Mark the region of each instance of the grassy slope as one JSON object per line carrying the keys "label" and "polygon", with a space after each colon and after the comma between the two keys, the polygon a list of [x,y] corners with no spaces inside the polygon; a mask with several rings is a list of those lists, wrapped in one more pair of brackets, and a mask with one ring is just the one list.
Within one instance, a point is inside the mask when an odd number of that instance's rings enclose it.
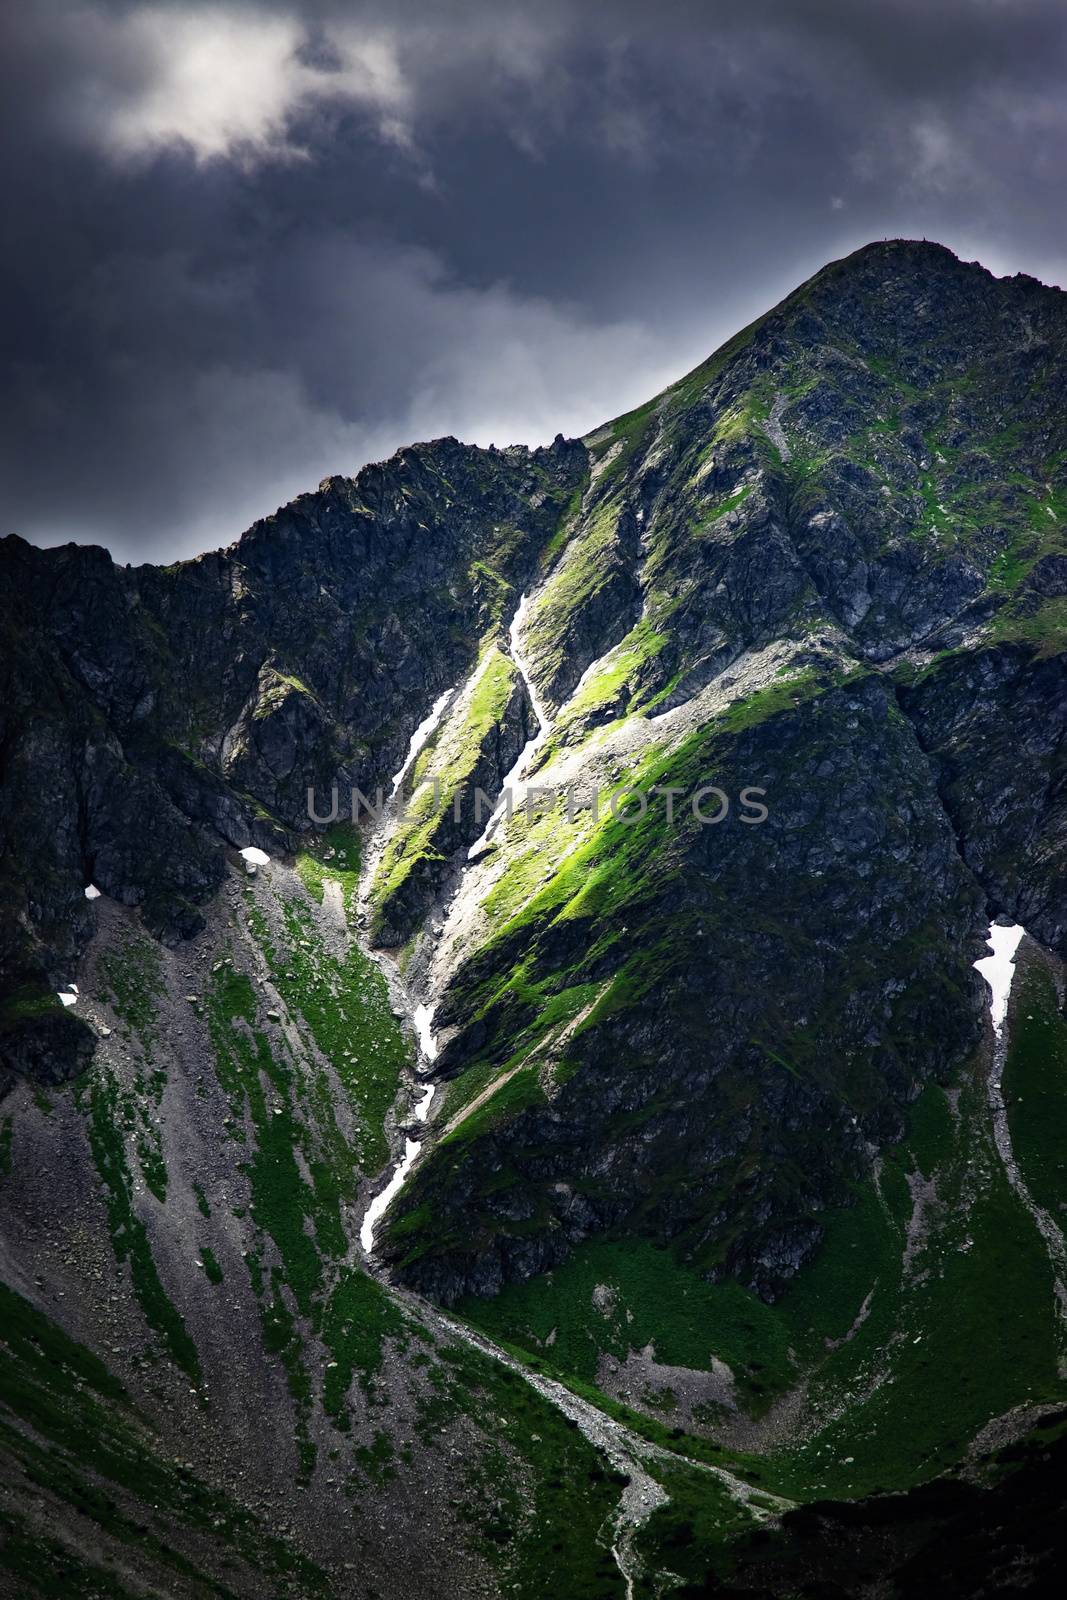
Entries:
{"label": "grassy slope", "polygon": [[[406,1049],[378,968],[352,945],[345,960],[323,939],[315,916],[332,878],[351,906],[359,869],[358,839],[343,827],[309,846],[295,877],[263,873],[246,890],[227,954],[204,970],[199,999],[181,1003],[184,1026],[203,1026],[209,1046],[205,1072],[216,1077],[229,1110],[217,1129],[219,1149],[247,1189],[247,1204],[228,1211],[206,1172],[192,1184],[195,1253],[210,1284],[224,1283],[220,1261],[235,1220],[247,1245],[245,1267],[259,1303],[261,1325],[240,1330],[246,1356],[282,1366],[292,1403],[297,1484],[311,1481],[326,1418],[331,1472],[356,1504],[391,1487],[441,1452],[455,1481],[452,1502],[466,1544],[495,1570],[505,1591],[521,1600],[549,1600],[561,1570],[580,1600],[621,1600],[621,1579],[610,1551],[611,1517],[621,1489],[595,1449],[527,1384],[478,1353],[440,1338],[348,1258],[345,1211],[361,1172],[375,1172],[387,1157],[381,1118],[395,1097]],[[296,1594],[333,1593],[323,1574],[168,1459],[166,1447],[97,1358],[0,1284],[3,1369],[0,1379],[0,1427],[6,1472],[54,1496],[60,1528],[76,1526],[98,1557],[77,1557],[13,1505],[4,1514],[0,1570],[27,1595],[126,1593],[117,1571],[135,1547],[138,1569],[162,1573],[161,1590],[225,1597],[219,1560],[256,1566],[255,1591],[273,1594],[281,1572]],[[72,1090],[87,1121],[87,1157],[97,1164],[112,1225],[115,1262],[128,1268],[153,1340],[146,1356],[174,1363],[215,1389],[221,1377],[203,1365],[154,1229],[141,1220],[180,1200],[184,1175],[168,1170],[156,1122],[167,1081],[164,956],[153,942],[133,932],[120,937],[100,964],[101,985],[134,1064],[128,1081],[98,1063]],[[271,1006],[249,974],[252,939],[265,957],[295,1032],[316,1048],[295,1052],[267,1014]],[[185,1523],[196,1532],[203,1573],[182,1554]],[[18,1120],[6,1115],[0,1152],[9,1166]]]}
{"label": "grassy slope", "polygon": [[1055,989],[1049,972],[1035,961],[1022,966],[1013,998],[1014,1026],[1003,1078],[1003,1087],[1012,1142],[1021,1173],[1035,1202],[1062,1224],[1067,1218],[1067,1024],[1057,1008]]}
{"label": "grassy slope", "polygon": [[[812,1417],[804,1436],[740,1467],[791,1498],[847,1497],[910,1486],[954,1465],[986,1421],[1025,1401],[1055,1403],[1067,1397],[1057,1373],[1059,1338],[1053,1315],[1051,1271],[1040,1238],[994,1158],[978,1081],[963,1084],[954,1118],[941,1088],[930,1086],[916,1107],[909,1139],[882,1166],[879,1194],[873,1183],[827,1220],[827,1241],[796,1285],[772,1307],[732,1283],[710,1285],[669,1252],[635,1240],[593,1241],[548,1277],[509,1287],[494,1301],[466,1300],[460,1309],[471,1320],[583,1389],[593,1383],[601,1351],[621,1357],[653,1340],[659,1362],[706,1369],[711,1352],[732,1367],[746,1409],[756,1417],[801,1378],[809,1379]],[[908,1176],[936,1180],[937,1196],[927,1215],[927,1232],[905,1276],[901,1263],[912,1206]],[[597,1283],[616,1290],[615,1306],[607,1317],[592,1302]],[[730,1455],[690,1438],[677,1446],[712,1461]],[[659,1397],[652,1413],[664,1434],[671,1423],[670,1407]],[[848,1335],[870,1295],[865,1319]]]}
{"label": "grassy slope", "polygon": [[25,1484],[44,1507],[54,1504],[67,1508],[63,1524],[86,1542],[86,1554],[80,1556],[63,1540],[42,1536],[36,1513],[32,1524],[9,1500],[0,1518],[6,1536],[0,1546],[0,1569],[17,1587],[18,1594],[50,1596],[124,1594],[115,1566],[129,1555],[166,1585],[182,1580],[181,1593],[225,1596],[229,1593],[182,1552],[210,1537],[223,1546],[239,1569],[259,1571],[261,1584],[272,1584],[289,1574],[298,1593],[315,1593],[321,1589],[321,1573],[252,1517],[170,1458],[163,1441],[145,1425],[122,1386],[98,1358],[7,1287],[0,1284],[0,1436],[8,1481]]}
{"label": "grassy slope", "polygon": [[484,746],[502,722],[515,685],[515,665],[491,638],[483,643],[476,676],[418,758],[413,776],[415,787],[388,842],[370,890],[373,927],[378,928],[377,915],[423,862],[444,860],[445,840],[456,820],[456,807],[465,803],[469,810],[474,796],[462,797],[478,766]]}

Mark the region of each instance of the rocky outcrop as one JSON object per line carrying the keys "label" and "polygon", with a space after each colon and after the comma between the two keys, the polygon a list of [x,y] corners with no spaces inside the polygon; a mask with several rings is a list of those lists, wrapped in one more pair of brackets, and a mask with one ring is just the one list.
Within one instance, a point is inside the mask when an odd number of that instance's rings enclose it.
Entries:
{"label": "rocky outcrop", "polygon": [[225,844],[290,850],[306,827],[306,787],[377,789],[400,767],[411,732],[445,688],[456,695],[413,780],[441,779],[440,803],[420,799],[387,841],[368,896],[372,937],[396,946],[449,898],[479,831],[474,790],[493,794],[534,726],[529,698],[503,643],[520,592],[532,591],[522,642],[536,688],[560,730],[539,749],[538,782],[565,758],[580,785],[629,781],[766,789],[767,825],[667,825],[656,808],[634,828],[607,816],[576,848],[533,863],[504,829],[493,839],[485,894],[463,894],[460,928],[412,970],[431,972],[453,1104],[479,1103],[421,1163],[382,1235],[397,1270],[444,1299],[537,1270],[590,1232],[616,1227],[672,1240],[709,1274],[735,1274],[767,1297],[779,1293],[820,1238],[820,1215],[902,1123],[925,1081],[946,1077],[978,1037],[981,991],[970,967],[982,922],[1004,910],[1063,949],[1063,663],[1067,509],[1064,296],[1026,279],[999,280],[937,247],[891,241],[832,265],[660,397],[577,443],[495,452],[438,440],[299,498],[224,551],[167,569],[117,569],[102,551],[4,545],[3,870],[11,915],[0,932],[0,959],[10,977],[52,986],[83,944],[92,916],[81,887],[92,880],[168,940],[192,931],[221,875]]}
{"label": "rocky outcrop", "polygon": [[[496,1291],[505,1280],[551,1266],[576,1241],[607,1229],[678,1241],[692,1261],[714,1277],[730,1273],[772,1299],[796,1273],[820,1238],[819,1218],[868,1168],[870,1152],[903,1136],[907,1107],[927,1079],[945,1079],[980,1039],[983,989],[971,967],[983,908],[981,889],[962,860],[928,762],[886,679],[868,670],[851,683],[825,688],[735,731],[704,726],[674,754],[669,779],[690,796],[710,771],[728,796],[758,777],[770,810],[764,825],[745,824],[736,811],[719,824],[700,826],[687,808],[669,833],[658,816],[644,826],[608,825],[576,859],[567,888],[543,897],[460,970],[440,1004],[435,1022],[457,1027],[438,1063],[445,1074],[479,1071],[527,1056],[525,1094],[511,1080],[508,1114],[495,1121],[470,1117],[415,1173],[394,1214],[392,1256],[409,1281],[439,1298]],[[565,1045],[566,1071],[546,1087],[541,1058],[549,1019],[573,994],[602,996]],[[413,1240],[403,1214],[420,1219]]]}
{"label": "rocky outcrop", "polygon": [[[670,1239],[709,1274],[732,1273],[770,1298],[780,1292],[821,1237],[820,1215],[904,1124],[907,1107],[930,1077],[944,1080],[978,1041],[983,995],[970,966],[989,915],[1007,913],[1064,949],[1063,520],[1067,513],[1067,301],[1030,280],[998,280],[940,248],[897,241],[864,250],[826,270],[659,399],[590,436],[591,482],[562,556],[531,602],[527,644],[536,684],[559,710],[556,765],[548,753],[537,782],[650,781],[766,787],[771,818],[763,828],[601,827],[589,844],[515,894],[491,889],[454,939],[435,1018],[448,1037],[439,1067],[458,1080],[453,1102],[506,1070],[506,1087],[455,1128],[420,1167],[389,1219],[385,1247],[402,1273],[440,1297],[487,1291],[558,1260],[575,1240],[608,1228]],[[545,1067],[553,1027],[603,987],[604,993],[566,1043],[564,1071]],[[497,883],[528,873],[517,838]]]}
{"label": "rocky outcrop", "polygon": [[1024,644],[1008,643],[949,655],[900,693],[900,702],[935,765],[940,795],[953,824],[963,859],[985,891],[992,911],[1026,927],[1039,941],[1063,952],[1067,947],[1067,665],[1063,652],[1047,655]]}
{"label": "rocky outcrop", "polygon": [[526,581],[586,468],[584,447],[560,440],[548,450],[477,450],[448,439],[410,449],[352,479],[334,478],[257,525],[228,549],[168,568],[117,568],[103,550],[70,546],[42,552],[13,537],[0,543],[0,635],[3,641],[0,716],[0,831],[5,917],[0,932],[0,976],[6,984],[30,982],[54,987],[85,944],[93,919],[82,892],[90,881],[119,902],[143,907],[147,925],[166,940],[185,937],[202,923],[198,907],[222,882],[224,845],[289,849],[309,826],[306,791],[357,782],[370,793],[400,763],[409,735],[436,694],[471,668],[479,639],[510,587]]}
{"label": "rocky outcrop", "polygon": [[0,1096],[7,1093],[18,1077],[25,1077],[38,1086],[57,1086],[75,1077],[87,1067],[92,1057],[95,1038],[93,1030],[81,1019],[62,1006],[53,994],[17,989],[0,1004]]}
{"label": "rocky outcrop", "polygon": [[372,887],[371,939],[386,948],[401,945],[419,929],[423,919],[462,868],[466,853],[482,833],[515,760],[538,726],[524,681],[509,660],[493,646],[487,666],[462,695],[439,735],[413,797],[408,784],[400,798],[404,813],[386,851],[377,886]]}

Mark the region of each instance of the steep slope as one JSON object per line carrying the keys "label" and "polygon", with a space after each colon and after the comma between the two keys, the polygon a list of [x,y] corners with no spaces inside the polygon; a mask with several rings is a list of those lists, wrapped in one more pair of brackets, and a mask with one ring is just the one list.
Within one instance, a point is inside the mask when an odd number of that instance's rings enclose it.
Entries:
{"label": "steep slope", "polygon": [[232,869],[200,932],[174,952],[159,948],[130,911],[104,899],[82,973],[78,1008],[100,1037],[91,1072],[54,1094],[20,1083],[3,1105],[3,1341],[0,1593],[273,1596],[547,1593],[549,1550],[574,1575],[575,1593],[622,1594],[609,1540],[620,1487],[609,1463],[541,1396],[456,1336],[427,1309],[392,1296],[369,1274],[357,1238],[368,1186],[396,1142],[393,1101],[408,1102],[411,1055],[380,970],[352,941],[346,922],[358,868],[358,841],[341,832],[324,858],[262,868],[250,881]]}
{"label": "steep slope", "polygon": [[[93,927],[82,889],[91,883],[124,904],[141,906],[147,928],[171,940],[203,925],[197,908],[224,880],[221,843],[291,848],[308,826],[307,790],[314,785],[324,815],[332,785],[359,785],[370,795],[396,767],[421,710],[476,658],[478,637],[497,619],[510,583],[525,580],[584,467],[584,450],[561,440],[550,451],[482,451],[446,440],[402,452],[385,466],[369,466],[355,479],[334,478],[258,525],[228,550],[169,568],[116,568],[103,550],[70,546],[44,553],[12,538],[0,543],[0,632],[3,664],[0,766],[5,802],[0,825],[6,917],[0,935],[0,970],[7,984],[21,987],[20,1010],[0,1022],[5,1059],[16,1068],[38,1062],[33,1040],[43,1000],[68,976]],[[83,1064],[76,1027],[68,1020],[70,1066]]]}
{"label": "steep slope", "polygon": [[[116,569],[101,551],[2,545],[0,1080],[0,1266],[5,1305],[0,1590],[17,1594],[654,1596],[666,1592],[854,1592],[876,1567],[888,1594],[915,1594],[932,1571],[961,1594],[981,1556],[1045,1575],[1055,1560],[1026,1504],[1050,1504],[1064,1390],[1064,1023],[1067,421],[1065,297],[1027,279],[997,280],[938,247],[893,241],[833,264],[666,393],[582,441],[498,453],[438,440],[302,497],[223,552],[169,569]],[[1026,926],[1005,1030],[994,1037],[975,960],[994,917]],[[417,1144],[410,1174],[362,1250],[366,1207]],[[323,817],[359,786],[362,826],[311,827],[307,789]],[[930,1549],[941,1526],[973,1554],[950,1572]],[[999,1507],[997,1537],[982,1539],[984,1503]],[[253,844],[271,859],[250,872],[237,852]]]}
{"label": "steep slope", "polygon": [[[984,997],[971,967],[988,916],[1003,913],[1064,950],[1064,738],[1067,698],[1061,617],[1067,561],[1061,518],[1067,475],[1064,295],[1027,280],[997,280],[939,247],[893,242],[831,266],[658,400],[590,437],[591,478],[551,571],[531,597],[522,642],[534,686],[555,716],[529,778],[547,791],[607,794],[616,784],[678,787],[674,826],[661,799],[639,818],[572,816],[558,799],[531,830],[520,814],[465,876],[427,966],[449,1091],[437,1119],[447,1129],[393,1211],[388,1250],[406,1278],[440,1296],[482,1291],[562,1260],[573,1243],[609,1227],[678,1243],[691,1263],[777,1294],[821,1238],[820,1213],[869,1172],[872,1154],[903,1133],[905,1110],[929,1079],[945,1082],[977,1043]],[[687,798],[713,780],[731,803],[718,825],[702,827]],[[769,812],[759,827],[741,802],[751,786]]]}

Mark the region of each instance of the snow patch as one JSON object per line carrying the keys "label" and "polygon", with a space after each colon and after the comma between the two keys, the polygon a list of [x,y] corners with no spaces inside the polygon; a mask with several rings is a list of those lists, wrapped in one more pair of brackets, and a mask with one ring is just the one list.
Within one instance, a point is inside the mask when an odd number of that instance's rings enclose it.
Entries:
{"label": "snow patch", "polygon": [[91,883],[84,887],[84,894],[86,899],[91,901],[101,897],[101,891],[93,884]]}
{"label": "snow patch", "polygon": [[[378,1223],[403,1185],[422,1147],[422,1142],[408,1137],[405,1141],[404,1154],[387,1185],[372,1201],[364,1217],[360,1231],[360,1241],[365,1251],[369,1254],[373,1251],[375,1232]],[[435,1090],[434,1084],[426,1084],[413,1108],[416,1120],[422,1122],[426,1120]]]}
{"label": "snow patch", "polygon": [[391,798],[395,798],[401,786],[416,760],[418,755],[436,728],[446,707],[452,696],[452,689],[445,691],[434,703],[429,714],[417,727],[411,737],[404,762],[392,779]]}
{"label": "snow patch", "polygon": [[417,1007],[413,1014],[413,1020],[417,1035],[421,1052],[429,1062],[436,1058],[438,1051],[435,1035],[432,1030],[433,1008],[424,1004]]}
{"label": "snow patch", "polygon": [[994,953],[977,961],[973,964],[989,985],[991,992],[990,1011],[995,1033],[999,1036],[1003,1028],[1015,967],[1014,957],[1025,930],[1020,924],[1008,927],[991,924],[987,942]]}
{"label": "snow patch", "polygon": [[435,1085],[430,1083],[425,1085],[414,1107],[414,1114],[417,1120],[423,1123],[427,1120],[429,1109],[435,1093]]}
{"label": "snow patch", "polygon": [[246,874],[250,877],[255,877],[260,866],[268,865],[270,858],[267,853],[257,847],[251,846],[242,849],[240,853],[245,863]]}

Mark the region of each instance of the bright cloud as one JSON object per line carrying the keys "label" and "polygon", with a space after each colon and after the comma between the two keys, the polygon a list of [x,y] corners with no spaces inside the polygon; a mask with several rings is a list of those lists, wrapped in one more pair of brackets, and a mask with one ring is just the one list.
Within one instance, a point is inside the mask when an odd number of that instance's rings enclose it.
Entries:
{"label": "bright cloud", "polygon": [[304,153],[292,132],[293,121],[319,103],[349,103],[369,111],[379,137],[401,147],[410,147],[411,93],[401,71],[393,41],[386,34],[364,35],[346,24],[326,30],[323,49],[311,54],[306,27],[297,17],[239,7],[175,7],[146,6],[115,17],[92,11],[92,31],[102,69],[121,62],[123,70],[105,94],[92,89],[87,96],[95,136],[111,154],[130,159],[175,146],[188,148],[200,163],[223,158],[244,161],[299,158]]}

